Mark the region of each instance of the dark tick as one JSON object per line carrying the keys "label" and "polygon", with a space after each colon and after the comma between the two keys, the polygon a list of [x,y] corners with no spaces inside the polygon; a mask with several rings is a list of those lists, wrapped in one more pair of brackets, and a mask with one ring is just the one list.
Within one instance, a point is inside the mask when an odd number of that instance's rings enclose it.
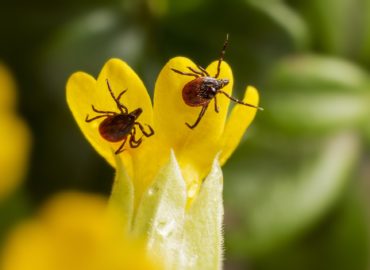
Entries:
{"label": "dark tick", "polygon": [[198,70],[191,67],[187,67],[190,72],[185,72],[170,68],[175,72],[182,75],[191,76],[196,77],[189,82],[183,87],[182,94],[183,99],[186,104],[193,107],[197,107],[201,106],[202,108],[197,119],[193,125],[186,123],[187,126],[192,129],[196,127],[204,115],[206,111],[211,100],[214,99],[215,103],[215,110],[218,114],[219,110],[216,95],[220,93],[224,95],[231,100],[239,104],[263,110],[262,108],[253,105],[239,100],[229,95],[229,94],[222,90],[229,82],[228,78],[222,79],[218,78],[220,74],[221,63],[222,63],[228,43],[228,35],[227,35],[223,46],[221,52],[218,62],[217,67],[217,71],[214,77],[210,76],[210,74],[201,66],[197,65]]}
{"label": "dark tick", "polygon": [[142,142],[142,136],[138,139],[136,139],[136,126],[140,128],[141,131],[144,136],[149,137],[153,135],[154,131],[150,125],[145,125],[149,128],[149,132],[145,132],[143,125],[136,121],[143,111],[141,108],[138,108],[133,111],[129,113],[127,107],[120,102],[120,99],[127,89],[123,90],[117,97],[115,97],[109,83],[108,79],[106,80],[109,92],[116,104],[119,112],[109,111],[103,111],[96,109],[92,104],[92,110],[100,115],[90,118],[87,114],[85,121],[90,122],[102,118],[106,118],[99,124],[99,131],[101,136],[106,140],[110,142],[118,142],[123,141],[119,148],[115,152],[115,154],[119,154],[125,150],[123,148],[129,136],[130,136],[129,141],[131,148],[137,148]]}

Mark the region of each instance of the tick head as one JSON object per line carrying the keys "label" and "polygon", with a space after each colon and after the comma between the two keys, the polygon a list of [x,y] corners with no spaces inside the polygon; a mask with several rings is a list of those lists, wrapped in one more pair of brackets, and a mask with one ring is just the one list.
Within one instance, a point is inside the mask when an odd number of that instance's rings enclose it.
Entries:
{"label": "tick head", "polygon": [[213,78],[212,87],[214,90],[214,92],[218,92],[216,91],[219,90],[223,88],[227,85],[229,84],[229,79],[219,79]]}
{"label": "tick head", "polygon": [[140,116],[143,111],[141,108],[137,108],[137,109],[131,112],[130,115],[135,117],[136,120],[139,116]]}

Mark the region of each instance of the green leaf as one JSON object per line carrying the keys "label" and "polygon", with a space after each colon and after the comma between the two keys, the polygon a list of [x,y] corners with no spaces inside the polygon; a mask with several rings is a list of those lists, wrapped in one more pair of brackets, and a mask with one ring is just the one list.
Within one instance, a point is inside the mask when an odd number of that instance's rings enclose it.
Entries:
{"label": "green leaf", "polygon": [[306,86],[310,91],[314,91],[317,86],[321,88],[328,88],[328,90],[338,90],[357,91],[359,90],[368,91],[364,86],[368,81],[368,73],[352,62],[339,58],[315,54],[301,54],[299,55],[295,55],[282,59],[273,69],[270,80],[270,85],[286,89],[293,91]]}
{"label": "green leaf", "polygon": [[308,28],[304,20],[293,10],[281,0],[246,0],[247,3],[266,14],[273,20],[283,29],[286,31],[295,43],[296,47],[301,49],[308,47],[309,39],[309,33]]}
{"label": "green leaf", "polygon": [[368,203],[366,197],[368,195],[361,191],[365,187],[358,181],[351,181],[349,186],[336,204],[332,211],[329,212],[321,222],[300,239],[298,239],[286,247],[252,262],[256,269],[265,270],[274,270],[278,269],[291,270],[325,270],[330,269],[353,270],[361,270],[368,269],[369,236]]}
{"label": "green leaf", "polygon": [[147,4],[148,7],[152,14],[158,17],[171,16],[175,16],[181,14],[187,13],[196,9],[203,5],[204,7],[207,0],[189,0],[185,1],[169,0],[146,0]]}
{"label": "green leaf", "polygon": [[299,55],[301,56],[290,57],[280,62],[272,72],[269,84],[271,91],[265,99],[263,106],[265,107],[264,120],[269,121],[271,125],[291,131],[299,132],[305,135],[308,131],[318,133],[326,133],[329,131],[338,130],[350,127],[360,127],[367,119],[370,112],[370,95],[368,90],[369,86],[367,73],[352,63],[339,59],[314,55]]}
{"label": "green leaf", "polygon": [[[127,18],[122,16],[118,9],[102,9],[87,12],[71,20],[58,31],[53,32],[49,42],[39,57],[40,65],[41,70],[39,72],[44,75],[43,80],[53,87],[58,87],[65,84],[65,78],[68,77],[73,70],[85,70],[96,75],[100,70],[100,66],[108,59],[114,57],[123,59],[132,66],[139,63],[139,59],[143,54],[145,43],[145,38],[143,30],[138,26],[134,26],[130,23],[126,23]],[[57,71],[58,76],[52,75],[51,71]]]}
{"label": "green leaf", "polygon": [[367,147],[369,147],[370,145],[370,125],[368,124],[369,125],[365,125],[364,128],[364,136],[365,134],[364,138],[366,139]]}
{"label": "green leaf", "polygon": [[297,93],[285,97],[280,100],[275,99],[268,102],[264,106],[267,112],[266,116],[270,118],[272,122],[287,130],[305,133],[308,131],[313,132],[326,132],[334,130],[343,129],[350,127],[358,127],[368,119],[370,99],[364,97],[360,95],[338,94],[327,94],[329,93],[317,94],[313,93],[309,95]]}
{"label": "green leaf", "polygon": [[[239,163],[235,163],[225,176],[233,180],[226,185],[228,198],[229,212],[231,217],[233,211],[241,215],[237,219],[236,227],[231,227],[228,237],[228,248],[235,254],[241,255],[248,253],[252,256],[263,256],[280,248],[300,235],[322,217],[331,208],[346,186],[349,174],[357,160],[359,155],[359,138],[353,133],[341,133],[330,137],[321,143],[307,144],[305,149],[309,149],[310,154],[294,153],[294,145],[279,154],[260,158],[254,154],[253,157],[241,159]],[[239,170],[244,164],[248,164],[248,170]]]}
{"label": "green leaf", "polygon": [[360,52],[361,60],[365,60],[368,65],[370,61],[370,1],[365,0],[363,4],[362,5],[362,9],[364,14],[362,23],[363,33],[362,41],[360,43],[361,48]]}
{"label": "green leaf", "polygon": [[344,56],[348,56],[358,49],[359,44],[361,43],[359,37],[359,30],[361,27],[361,22],[363,14],[363,3],[359,0],[312,0],[307,2],[308,9],[310,17],[309,20],[316,35],[319,46],[325,50],[325,52],[332,53]]}

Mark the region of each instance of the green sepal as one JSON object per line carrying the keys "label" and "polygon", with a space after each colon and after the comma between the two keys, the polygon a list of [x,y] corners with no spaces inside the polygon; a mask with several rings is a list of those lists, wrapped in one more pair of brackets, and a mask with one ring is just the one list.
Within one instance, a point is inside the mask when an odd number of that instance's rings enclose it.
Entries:
{"label": "green sepal", "polygon": [[185,182],[175,156],[172,151],[169,161],[160,171],[153,183],[143,195],[133,223],[132,234],[145,240],[147,244],[148,253],[160,259],[166,269],[186,270],[195,269],[210,270],[221,269],[223,237],[222,231],[223,209],[222,194],[223,184],[222,171],[216,159],[213,165],[212,170],[202,185],[199,193],[189,207],[187,203],[187,195]]}
{"label": "green sepal", "polygon": [[146,241],[149,254],[153,255],[161,260],[166,269],[182,269],[174,267],[176,254],[181,250],[183,229],[185,215],[186,201],[186,186],[179,167],[173,152],[171,152],[169,162],[160,170],[153,183],[143,195],[134,220],[132,232],[135,236],[142,238]]}
{"label": "green sepal", "polygon": [[186,216],[186,220],[184,228],[184,254],[186,254],[187,265],[184,269],[198,269],[211,270],[222,269],[223,249],[223,217],[224,213],[223,202],[223,175],[217,157],[214,162],[210,173],[205,180],[201,188],[200,192],[188,211]]}
{"label": "green sepal", "polygon": [[133,216],[134,208],[134,189],[133,184],[131,179],[124,168],[122,161],[119,155],[114,155],[116,164],[116,173],[114,181],[113,186],[109,200],[109,210],[114,211],[116,215],[120,218],[121,225],[127,232],[130,231],[131,225],[131,221]]}

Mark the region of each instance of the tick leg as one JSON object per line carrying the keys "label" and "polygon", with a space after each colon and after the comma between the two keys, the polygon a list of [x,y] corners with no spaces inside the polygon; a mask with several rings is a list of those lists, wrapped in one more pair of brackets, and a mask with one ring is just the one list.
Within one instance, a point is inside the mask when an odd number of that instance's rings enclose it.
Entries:
{"label": "tick leg", "polygon": [[216,113],[219,113],[219,108],[217,102],[217,98],[218,97],[214,96],[214,104]]}
{"label": "tick leg", "polygon": [[92,105],[92,109],[93,111],[98,113],[107,114],[116,115],[116,113],[114,112],[109,111],[105,111],[99,110],[94,107],[94,105]]}
{"label": "tick leg", "polygon": [[198,71],[194,69],[191,67],[187,67],[188,69],[194,73],[199,75],[203,77],[207,75],[203,72],[201,71]]}
{"label": "tick leg", "polygon": [[[108,80],[107,78],[106,80],[108,88],[109,91],[116,104],[118,109],[119,109],[122,114],[126,114],[128,113],[123,111],[123,109],[127,110],[127,108],[122,105],[116,97],[115,97]],[[125,90],[119,94],[119,98],[125,91]]]}
{"label": "tick leg", "polygon": [[192,129],[196,127],[200,121],[202,117],[203,117],[205,112],[207,108],[209,103],[207,104],[204,106],[203,106],[201,111],[196,121],[193,125],[191,125],[187,123],[184,123],[191,129]]}
{"label": "tick leg", "polygon": [[120,146],[115,152],[116,155],[121,153],[126,149],[123,149],[124,146],[127,140],[127,135],[123,140],[122,144]]}
{"label": "tick leg", "polygon": [[143,125],[138,122],[135,122],[135,126],[136,124],[140,129],[143,134],[147,137],[149,137],[153,135],[154,135],[154,131],[152,127],[151,126],[146,124],[146,125],[149,129],[149,133],[145,131]]}
{"label": "tick leg", "polygon": [[206,71],[207,70],[202,67],[203,66],[198,65],[197,66],[205,75],[206,73],[206,76],[210,77],[210,74]]}
{"label": "tick leg", "polygon": [[110,93],[112,97],[115,101],[117,101],[112,90],[108,79],[106,79],[107,86]]}
{"label": "tick leg", "polygon": [[223,47],[221,51],[220,57],[218,61],[217,69],[217,73],[215,74],[215,78],[219,78],[218,77],[220,73],[221,61],[222,63],[225,54],[228,43],[228,40],[229,36],[227,33],[226,37]]}
{"label": "tick leg", "polygon": [[231,96],[227,93],[221,90],[219,90],[217,91],[223,94],[231,100],[239,104],[254,108],[261,110],[263,110],[263,108],[261,107],[256,106],[248,103],[246,103],[235,98]]}
{"label": "tick leg", "polygon": [[131,148],[135,148],[139,147],[142,142],[142,138],[141,138],[137,141],[135,141],[133,136],[131,136],[130,141],[129,140]]}
{"label": "tick leg", "polygon": [[85,122],[91,122],[97,119],[104,117],[108,117],[111,115],[102,115],[94,117],[89,119],[89,115],[86,115]]}
{"label": "tick leg", "polygon": [[118,102],[119,101],[122,95],[127,92],[128,89],[127,88],[121,92],[117,97]]}
{"label": "tick leg", "polygon": [[179,74],[188,76],[192,76],[196,78],[200,77],[199,76],[198,74],[192,73],[183,72],[175,69],[171,68],[171,70]]}
{"label": "tick leg", "polygon": [[120,102],[120,97],[121,99],[122,95],[128,90],[126,89],[124,90],[118,95],[116,99],[117,99],[118,102],[120,107],[123,109],[125,114],[128,114],[128,108]]}
{"label": "tick leg", "polygon": [[130,143],[131,148],[137,148],[142,142],[142,137],[140,137],[137,141],[135,137],[136,135],[136,130],[137,129],[133,128],[130,139],[129,143]]}

